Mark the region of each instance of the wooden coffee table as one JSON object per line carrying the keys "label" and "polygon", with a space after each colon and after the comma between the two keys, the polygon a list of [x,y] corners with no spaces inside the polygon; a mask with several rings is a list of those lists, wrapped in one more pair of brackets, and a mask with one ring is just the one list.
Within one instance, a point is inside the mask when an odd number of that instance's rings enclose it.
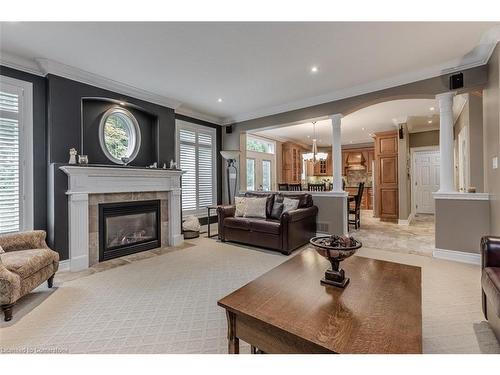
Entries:
{"label": "wooden coffee table", "polygon": [[239,353],[239,339],[251,344],[253,354],[257,349],[267,353],[422,353],[422,345],[421,269],[418,267],[354,256],[341,263],[351,281],[345,289],[321,285],[320,281],[330,264],[312,249],[306,249],[301,253],[218,301],[218,305],[226,309],[228,324],[228,353]]}

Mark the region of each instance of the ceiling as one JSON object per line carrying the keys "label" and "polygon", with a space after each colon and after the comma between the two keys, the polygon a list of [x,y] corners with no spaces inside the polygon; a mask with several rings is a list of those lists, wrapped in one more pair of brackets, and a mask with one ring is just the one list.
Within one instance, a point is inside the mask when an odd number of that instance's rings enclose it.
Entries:
{"label": "ceiling", "polygon": [[[434,76],[461,66],[484,65],[491,51],[490,34],[498,23],[466,22],[402,23],[337,22],[223,23],[219,22],[201,23],[172,22],[132,23],[48,23],[2,22],[0,26],[0,62],[8,66],[9,60],[15,60],[15,66],[34,63],[34,59],[46,59],[140,89],[169,99],[179,111],[198,113],[219,123],[229,123],[285,111]],[[319,70],[315,73],[310,72],[313,65]]]}
{"label": "ceiling", "polygon": [[[412,133],[437,129],[439,125],[439,112],[437,101],[433,99],[406,99],[385,102],[366,107],[342,118],[341,131],[341,141],[343,145],[373,142],[371,134],[396,129],[396,124],[405,122],[412,127]],[[260,131],[253,134],[281,141],[292,141],[307,146],[312,145],[313,131],[312,122],[304,123]],[[331,146],[332,131],[330,119],[316,121],[316,133],[319,147]]]}

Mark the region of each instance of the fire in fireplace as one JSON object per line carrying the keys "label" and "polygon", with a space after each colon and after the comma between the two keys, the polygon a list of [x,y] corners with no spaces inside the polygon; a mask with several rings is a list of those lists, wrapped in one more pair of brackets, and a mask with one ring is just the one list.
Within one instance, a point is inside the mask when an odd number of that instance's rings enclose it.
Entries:
{"label": "fire in fireplace", "polygon": [[99,204],[99,261],[103,261],[122,256],[159,247],[161,243],[160,216],[160,200],[151,200],[149,201],[140,201]]}

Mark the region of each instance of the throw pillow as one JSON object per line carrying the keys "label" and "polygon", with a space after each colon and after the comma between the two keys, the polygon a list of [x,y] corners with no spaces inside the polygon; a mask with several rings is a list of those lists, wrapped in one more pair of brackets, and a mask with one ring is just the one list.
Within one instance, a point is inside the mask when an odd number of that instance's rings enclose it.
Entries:
{"label": "throw pillow", "polygon": [[273,208],[270,217],[273,219],[279,220],[281,216],[283,210],[284,204],[275,202],[273,206]]}
{"label": "throw pillow", "polygon": [[244,217],[253,218],[261,218],[265,219],[266,217],[266,208],[267,198],[247,198],[246,203],[246,210],[244,216]]}
{"label": "throw pillow", "polygon": [[285,197],[284,197],[283,201],[283,205],[284,205],[282,213],[297,209],[300,201],[296,199],[292,199]]}
{"label": "throw pillow", "polygon": [[248,199],[245,197],[235,197],[235,217],[242,217],[244,216],[246,211],[247,205],[246,200]]}

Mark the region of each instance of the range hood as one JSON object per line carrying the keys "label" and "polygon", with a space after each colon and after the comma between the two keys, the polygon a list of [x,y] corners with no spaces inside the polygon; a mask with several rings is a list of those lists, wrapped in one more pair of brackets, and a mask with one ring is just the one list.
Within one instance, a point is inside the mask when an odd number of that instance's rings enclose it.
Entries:
{"label": "range hood", "polygon": [[345,165],[347,170],[365,170],[366,168],[366,161],[364,157],[362,152],[350,152],[347,157]]}

